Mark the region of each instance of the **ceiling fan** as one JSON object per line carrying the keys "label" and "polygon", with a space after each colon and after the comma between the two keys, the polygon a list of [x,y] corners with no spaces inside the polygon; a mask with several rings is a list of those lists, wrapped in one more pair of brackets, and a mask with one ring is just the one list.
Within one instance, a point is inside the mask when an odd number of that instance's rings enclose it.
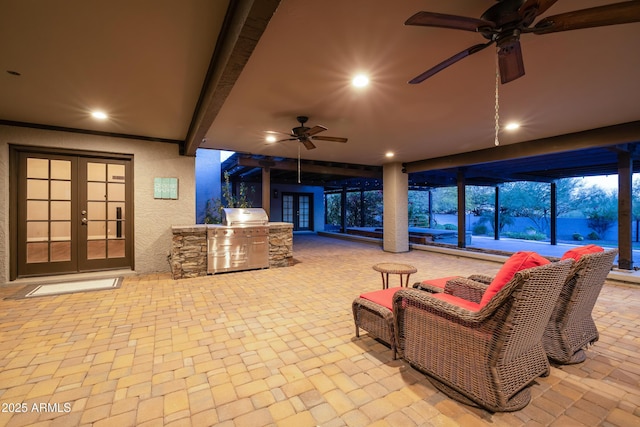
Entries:
{"label": "ceiling fan", "polygon": [[521,34],[532,33],[538,35],[571,30],[636,22],[640,22],[640,0],[628,1],[549,16],[532,25],[535,19],[555,4],[558,0],[498,0],[498,2],[485,11],[479,19],[475,18],[421,11],[406,20],[405,25],[436,27],[478,32],[486,38],[488,42],[472,46],[456,54],[409,81],[410,84],[417,84],[466,57],[478,52],[495,43],[498,49],[498,64],[500,77],[503,84],[522,77],[525,73],[520,42]]}
{"label": "ceiling fan", "polygon": [[347,138],[326,136],[317,136],[318,133],[326,131],[326,127],[319,125],[310,128],[304,125],[308,120],[308,116],[298,116],[297,119],[300,124],[301,125],[293,128],[290,134],[285,134],[290,136],[277,142],[288,141],[294,141],[296,140],[302,143],[308,150],[315,149],[316,147],[311,140],[321,140],[345,143],[349,140]]}

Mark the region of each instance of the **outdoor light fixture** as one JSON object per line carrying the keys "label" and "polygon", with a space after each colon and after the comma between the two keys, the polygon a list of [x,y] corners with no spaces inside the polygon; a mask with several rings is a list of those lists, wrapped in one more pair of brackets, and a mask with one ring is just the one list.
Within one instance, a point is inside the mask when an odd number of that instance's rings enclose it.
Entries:
{"label": "outdoor light fixture", "polygon": [[368,85],[369,83],[369,79],[366,75],[362,74],[357,74],[352,80],[352,82],[353,86],[358,87],[364,87]]}
{"label": "outdoor light fixture", "polygon": [[101,111],[94,111],[90,113],[92,117],[100,120],[104,120],[108,118],[107,114]]}
{"label": "outdoor light fixture", "polygon": [[279,195],[278,189],[274,189],[273,192],[273,197],[274,199],[278,199]]}

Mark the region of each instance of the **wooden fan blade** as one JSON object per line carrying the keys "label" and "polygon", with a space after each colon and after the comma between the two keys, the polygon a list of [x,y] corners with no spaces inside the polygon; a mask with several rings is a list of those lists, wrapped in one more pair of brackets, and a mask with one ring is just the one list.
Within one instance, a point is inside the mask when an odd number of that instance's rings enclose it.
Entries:
{"label": "wooden fan blade", "polygon": [[307,131],[306,134],[307,136],[311,136],[316,134],[327,130],[327,128],[323,126],[319,125],[317,125]]}
{"label": "wooden fan blade", "polygon": [[491,41],[487,43],[475,45],[456,54],[444,61],[421,74],[409,81],[409,84],[418,84],[442,70],[452,65],[462,59],[470,55],[478,52],[482,50],[495,42]]}
{"label": "wooden fan blade", "polygon": [[332,141],[335,142],[345,143],[349,140],[346,138],[341,137],[321,136],[314,136],[313,139],[316,140]]}
{"label": "wooden fan blade", "polygon": [[276,141],[277,142],[292,141],[296,141],[299,139],[297,138],[293,137],[291,138],[287,138]]}
{"label": "wooden fan blade", "polygon": [[640,1],[628,1],[569,12],[551,16],[543,19],[536,24],[533,32],[536,34],[542,34],[603,26],[623,24],[627,23],[640,22]]}
{"label": "wooden fan blade", "polygon": [[305,147],[308,150],[315,149],[316,147],[311,141],[307,139],[304,139],[300,141]]}
{"label": "wooden fan blade", "polygon": [[517,40],[512,43],[500,47],[498,54],[499,66],[501,81],[502,85],[523,76],[525,73],[521,48],[519,40]]}
{"label": "wooden fan blade", "polygon": [[412,16],[405,21],[405,25],[410,25],[436,27],[463,30],[475,32],[479,31],[480,28],[495,28],[495,24],[493,22],[474,18],[452,15],[420,11]]}
{"label": "wooden fan blade", "polygon": [[523,4],[518,11],[521,16],[524,16],[527,10],[534,8],[536,12],[534,16],[538,16],[542,14],[557,2],[557,0],[526,0]]}

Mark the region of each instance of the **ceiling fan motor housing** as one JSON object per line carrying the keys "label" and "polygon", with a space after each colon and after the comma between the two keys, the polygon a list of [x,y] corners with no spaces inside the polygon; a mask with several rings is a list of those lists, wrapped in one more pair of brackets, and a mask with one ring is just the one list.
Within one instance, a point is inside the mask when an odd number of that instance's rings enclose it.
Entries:
{"label": "ceiling fan motor housing", "polygon": [[298,122],[299,120],[300,126],[293,128],[292,131],[293,134],[299,137],[304,137],[306,132],[310,130],[310,128],[303,125],[308,121],[308,116],[298,116],[297,118]]}

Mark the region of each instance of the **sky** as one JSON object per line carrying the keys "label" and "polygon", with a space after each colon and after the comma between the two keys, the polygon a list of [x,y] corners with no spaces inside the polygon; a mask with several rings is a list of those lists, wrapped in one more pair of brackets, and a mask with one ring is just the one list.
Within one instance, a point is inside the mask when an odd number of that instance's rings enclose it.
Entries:
{"label": "sky", "polygon": [[618,181],[618,175],[608,175],[604,176],[582,177],[589,185],[593,185],[601,187],[607,189],[617,189]]}

